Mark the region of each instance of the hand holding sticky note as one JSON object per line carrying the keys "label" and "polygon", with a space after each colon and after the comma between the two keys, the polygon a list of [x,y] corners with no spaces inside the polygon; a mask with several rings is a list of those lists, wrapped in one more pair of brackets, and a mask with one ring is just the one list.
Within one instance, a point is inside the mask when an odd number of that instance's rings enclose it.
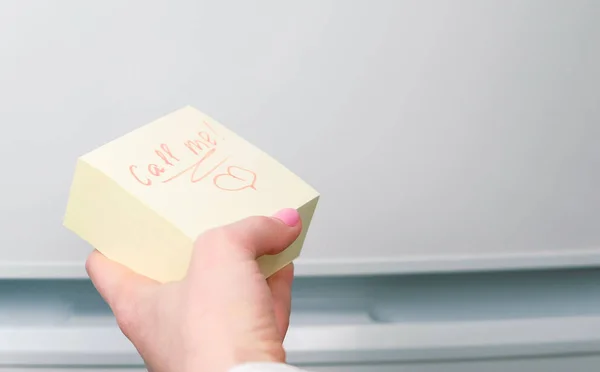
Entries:
{"label": "hand holding sticky note", "polygon": [[64,222],[66,226],[109,258],[118,262],[141,274],[161,282],[179,280],[186,274],[195,238],[204,231],[254,215],[271,215],[283,208],[292,207],[299,211],[303,224],[302,232],[296,241],[280,254],[260,257],[258,261],[262,273],[268,277],[298,257],[320,195],[311,187],[275,160],[208,116],[191,107],[185,107],[123,136],[83,156],[78,159]]}

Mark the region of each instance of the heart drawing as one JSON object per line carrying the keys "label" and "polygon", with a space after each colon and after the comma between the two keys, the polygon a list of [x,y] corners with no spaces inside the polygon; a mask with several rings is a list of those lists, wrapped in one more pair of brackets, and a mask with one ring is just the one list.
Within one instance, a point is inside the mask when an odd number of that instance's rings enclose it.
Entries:
{"label": "heart drawing", "polygon": [[248,188],[256,189],[255,184],[257,176],[255,172],[236,166],[229,166],[226,173],[216,175],[213,179],[214,185],[220,189],[227,191],[239,191]]}

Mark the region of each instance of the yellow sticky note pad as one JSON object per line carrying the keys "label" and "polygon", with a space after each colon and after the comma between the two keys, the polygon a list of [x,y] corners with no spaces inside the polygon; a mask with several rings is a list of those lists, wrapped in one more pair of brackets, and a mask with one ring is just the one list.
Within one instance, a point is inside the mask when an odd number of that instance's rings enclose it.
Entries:
{"label": "yellow sticky note pad", "polygon": [[227,224],[254,215],[271,215],[283,208],[296,208],[302,217],[303,230],[299,238],[283,252],[277,255],[259,257],[258,262],[264,275],[269,276],[298,257],[320,195],[310,186],[275,160],[210,117],[191,107],[185,107],[123,136],[78,158],[64,221],[65,225],[105,255],[139,273],[161,282],[179,280],[185,276],[196,237],[205,230]]}

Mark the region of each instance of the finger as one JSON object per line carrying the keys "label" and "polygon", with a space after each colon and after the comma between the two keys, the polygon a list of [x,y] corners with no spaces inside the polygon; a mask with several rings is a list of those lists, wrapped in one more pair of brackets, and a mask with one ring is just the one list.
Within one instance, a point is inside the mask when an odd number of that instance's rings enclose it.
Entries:
{"label": "finger", "polygon": [[261,256],[278,254],[284,250],[296,240],[302,229],[302,223],[299,213],[294,209],[285,209],[270,217],[256,216],[247,218],[231,224],[210,230],[199,236],[196,242],[194,253],[195,258],[205,263],[212,260],[215,256],[220,257],[224,255],[230,259],[255,259]]}
{"label": "finger", "polygon": [[276,322],[283,342],[289,326],[289,322],[291,311],[292,289],[292,285],[294,277],[294,268],[293,263],[288,265],[267,279],[268,285],[271,291],[274,307],[274,311]]}
{"label": "finger", "polygon": [[129,307],[134,301],[138,297],[145,291],[155,287],[158,283],[144,276],[135,273],[124,266],[109,259],[97,250],[94,250],[87,259],[86,264],[86,269],[92,282],[100,294],[111,308],[117,317],[120,317],[122,313],[127,312]]}

